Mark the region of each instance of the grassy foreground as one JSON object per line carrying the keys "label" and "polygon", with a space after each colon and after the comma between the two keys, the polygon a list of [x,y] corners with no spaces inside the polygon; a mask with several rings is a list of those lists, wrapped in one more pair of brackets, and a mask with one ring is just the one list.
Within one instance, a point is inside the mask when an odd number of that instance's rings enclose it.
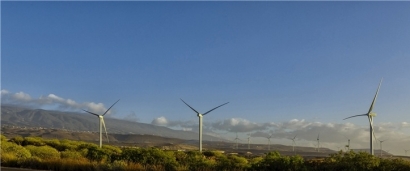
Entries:
{"label": "grassy foreground", "polygon": [[218,152],[208,151],[201,153],[194,151],[166,151],[156,148],[134,148],[128,147],[122,148],[103,144],[103,148],[99,148],[96,144],[78,141],[50,139],[43,139],[39,137],[15,137],[8,140],[5,136],[1,135],[1,166],[60,171],[126,171],[149,170],[157,171],[166,170],[200,170],[204,171],[221,170],[253,170],[258,171],[262,170],[277,171],[305,171],[316,170],[351,171],[406,171],[410,170],[410,162],[400,159],[386,159],[373,156],[363,152],[359,153],[350,152],[346,153],[341,152],[333,154],[326,158],[318,160],[305,160],[300,156],[282,156],[277,152],[270,152],[263,156],[250,158],[236,155],[226,155]]}

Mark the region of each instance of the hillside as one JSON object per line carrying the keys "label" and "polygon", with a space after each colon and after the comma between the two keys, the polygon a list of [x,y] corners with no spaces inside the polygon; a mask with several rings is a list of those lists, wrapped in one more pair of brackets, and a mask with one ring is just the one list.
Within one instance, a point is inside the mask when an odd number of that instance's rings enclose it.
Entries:
{"label": "hillside", "polygon": [[[7,126],[30,127],[61,129],[68,130],[75,132],[77,131],[86,132],[99,132],[99,123],[97,117],[81,113],[54,111],[39,109],[31,109],[17,106],[1,105],[1,126]],[[151,135],[155,135],[163,137],[175,138],[187,140],[194,140],[198,139],[198,133],[189,131],[174,130],[165,127],[157,126],[150,124],[136,122],[106,117],[104,118],[108,134],[128,134]],[[204,134],[203,137],[204,140],[222,140],[222,139]]]}

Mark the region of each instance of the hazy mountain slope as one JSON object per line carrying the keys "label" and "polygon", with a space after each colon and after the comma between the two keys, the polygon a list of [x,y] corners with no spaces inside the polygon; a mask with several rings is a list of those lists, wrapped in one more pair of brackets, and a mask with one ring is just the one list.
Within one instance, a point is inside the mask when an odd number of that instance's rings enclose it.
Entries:
{"label": "hazy mountain slope", "polygon": [[[4,125],[16,126],[35,127],[52,128],[65,129],[75,131],[88,131],[99,132],[99,121],[96,116],[79,113],[55,111],[36,109],[30,109],[16,106],[2,105],[1,108],[1,124]],[[140,123],[106,117],[104,118],[108,133],[125,134],[145,134],[184,139],[191,139],[198,140],[198,133],[194,132],[174,130],[164,127],[144,123]],[[209,136],[204,134],[204,140],[217,140],[218,138]]]}

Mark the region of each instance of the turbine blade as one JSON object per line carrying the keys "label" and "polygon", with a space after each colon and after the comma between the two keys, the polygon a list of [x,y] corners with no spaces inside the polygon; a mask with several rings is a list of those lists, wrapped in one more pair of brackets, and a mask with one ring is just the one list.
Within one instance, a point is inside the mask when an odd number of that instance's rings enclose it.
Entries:
{"label": "turbine blade", "polygon": [[97,116],[100,116],[97,114],[93,113],[83,109],[82,110],[90,114]]}
{"label": "turbine blade", "polygon": [[193,108],[184,101],[182,99],[180,100],[184,103],[195,112],[198,114],[201,114]]}
{"label": "turbine blade", "polygon": [[106,113],[107,115],[107,113],[117,102],[121,99],[117,100],[109,109],[108,107],[107,111],[102,115],[103,117]]}
{"label": "turbine blade", "polygon": [[382,78],[380,82],[377,90],[373,100],[369,109],[368,113],[370,113],[373,109],[374,105],[376,101],[377,96],[382,82],[383,78]]}
{"label": "turbine blade", "polygon": [[214,108],[204,113],[203,115],[205,115],[218,108],[229,103],[228,101],[227,103],[225,103]]}
{"label": "turbine blade", "polygon": [[344,119],[342,120],[344,120],[355,117],[362,116],[368,116],[368,114],[359,114],[361,115],[356,115],[348,117]]}
{"label": "turbine blade", "polygon": [[105,130],[107,140],[109,143],[108,134],[106,128],[105,123],[103,118],[101,118],[103,126]]}

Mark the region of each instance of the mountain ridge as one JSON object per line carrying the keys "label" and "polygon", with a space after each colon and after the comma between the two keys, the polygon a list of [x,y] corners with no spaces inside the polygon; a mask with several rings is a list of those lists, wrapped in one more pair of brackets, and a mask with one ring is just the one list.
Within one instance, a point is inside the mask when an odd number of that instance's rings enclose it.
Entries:
{"label": "mountain ridge", "polygon": [[[36,127],[60,129],[75,131],[99,132],[99,123],[97,118],[92,115],[86,115],[82,113],[37,109],[33,109],[25,107],[10,105],[1,104],[1,124],[9,126],[30,127]],[[155,135],[165,137],[175,138],[189,140],[194,140],[198,139],[198,133],[190,131],[174,130],[169,128],[150,124],[118,119],[109,117],[104,118],[108,134],[128,134]],[[204,140],[225,140],[223,138],[203,134]]]}

